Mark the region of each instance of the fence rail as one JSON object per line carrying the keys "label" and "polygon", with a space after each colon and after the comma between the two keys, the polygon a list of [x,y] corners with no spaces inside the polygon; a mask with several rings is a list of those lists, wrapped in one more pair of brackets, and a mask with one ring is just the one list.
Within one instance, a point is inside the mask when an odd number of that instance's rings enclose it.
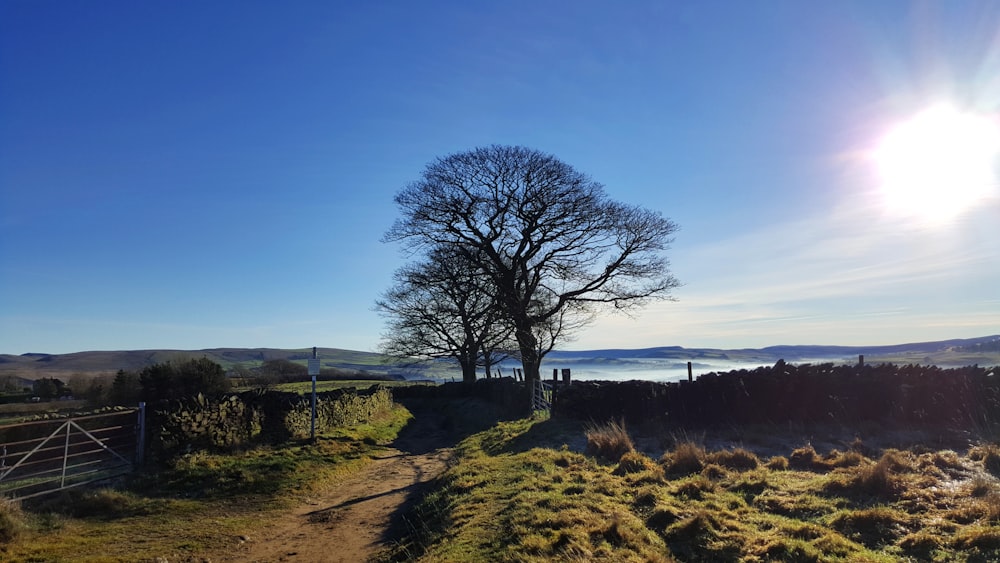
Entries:
{"label": "fence rail", "polygon": [[57,419],[0,426],[0,496],[16,499],[28,498],[119,476],[132,471],[142,458],[142,441],[145,410],[141,408],[66,419]]}

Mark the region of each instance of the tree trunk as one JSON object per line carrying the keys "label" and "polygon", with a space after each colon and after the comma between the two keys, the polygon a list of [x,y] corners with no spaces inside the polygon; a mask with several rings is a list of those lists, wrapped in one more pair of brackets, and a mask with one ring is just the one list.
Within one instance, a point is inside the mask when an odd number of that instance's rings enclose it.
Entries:
{"label": "tree trunk", "polygon": [[463,374],[463,383],[474,383],[476,380],[476,362],[474,357],[471,361],[467,359],[461,359],[460,362]]}
{"label": "tree trunk", "polygon": [[525,407],[530,410],[532,406],[535,382],[540,380],[540,368],[541,358],[538,351],[536,338],[531,330],[529,324],[526,328],[523,324],[515,329],[515,336],[518,342],[521,356],[521,360],[524,372],[525,394]]}
{"label": "tree trunk", "polygon": [[491,375],[492,364],[490,352],[484,348],[483,351],[483,365],[486,379],[490,379]]}

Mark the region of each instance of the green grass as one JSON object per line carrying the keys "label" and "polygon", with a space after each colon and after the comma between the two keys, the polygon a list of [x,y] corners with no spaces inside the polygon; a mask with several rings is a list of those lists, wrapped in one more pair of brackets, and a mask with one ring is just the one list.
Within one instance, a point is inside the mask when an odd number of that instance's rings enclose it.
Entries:
{"label": "green grass", "polygon": [[[910,441],[906,447],[876,447],[859,439],[837,442],[837,448],[796,444],[781,452],[768,440],[767,452],[744,443],[714,447],[702,436],[696,439],[633,435],[620,425],[587,425],[559,419],[532,418],[492,423],[496,415],[470,401],[440,401],[420,405],[440,418],[442,427],[465,437],[456,446],[458,461],[404,518],[410,534],[381,556],[384,560],[431,561],[818,561],[996,561],[1000,553],[1000,446],[989,441],[959,450],[944,449],[940,440]],[[303,441],[227,454],[194,453],[177,459],[162,471],[136,476],[120,488],[94,491],[77,491],[0,512],[0,560],[51,561],[132,561],[162,557],[182,561],[220,547],[240,534],[254,536],[276,510],[287,509],[301,494],[334,485],[393,440],[412,415],[400,406],[382,419],[322,435],[315,442]],[[650,451],[653,444],[669,444],[667,451]]]}
{"label": "green grass", "polygon": [[0,543],[0,560],[98,562],[150,560],[160,557],[181,561],[203,550],[219,549],[243,534],[252,536],[267,523],[269,512],[293,506],[304,493],[333,486],[341,479],[361,469],[372,456],[386,449],[381,444],[389,443],[413,416],[399,405],[372,423],[343,428],[318,436],[316,441],[289,442],[280,446],[254,448],[230,454],[197,452],[177,458],[169,467],[136,475],[114,489],[68,491],[28,502],[0,514],[0,538],[6,529],[13,540]]}
{"label": "green grass", "polygon": [[997,446],[980,445],[963,454],[949,450],[933,451],[921,444],[908,449],[871,450],[856,440],[851,449],[820,454],[811,446],[790,449],[782,455],[760,457],[747,447],[711,450],[690,440],[675,442],[672,448],[656,458],[635,450],[605,455],[591,445],[594,456],[581,453],[596,432],[603,437],[610,428],[615,443],[623,442],[618,428],[533,419],[501,423],[461,442],[459,462],[408,517],[413,535],[383,555],[385,560],[431,561],[548,561],[552,560],[665,561],[991,561],[1000,559],[1000,486],[990,472]]}

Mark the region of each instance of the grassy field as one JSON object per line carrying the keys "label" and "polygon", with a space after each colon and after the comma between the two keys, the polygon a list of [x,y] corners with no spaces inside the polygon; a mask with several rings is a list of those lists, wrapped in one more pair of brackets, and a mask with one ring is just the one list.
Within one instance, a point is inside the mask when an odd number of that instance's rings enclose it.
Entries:
{"label": "grassy field", "polygon": [[[418,382],[386,380],[387,381],[375,380],[333,380],[329,381],[318,381],[316,385],[316,391],[320,392],[351,388],[366,389],[374,385],[379,385],[387,387],[394,387],[416,385],[427,385],[432,383]],[[293,392],[301,394],[307,394],[312,392],[312,381],[299,382],[280,384],[275,387],[276,390],[288,392]]]}
{"label": "grassy field", "polygon": [[412,416],[404,407],[396,407],[390,414],[370,424],[356,426],[321,435],[314,443],[303,441],[272,447],[257,448],[228,455],[195,453],[183,456],[161,471],[136,474],[114,488],[95,490],[71,490],[57,496],[29,501],[20,506],[0,502],[0,561],[89,562],[152,561],[162,557],[170,561],[185,561],[197,552],[233,545],[239,534],[252,534],[268,523],[268,515],[293,505],[311,491],[330,487],[346,476],[359,470],[391,440]]}
{"label": "grassy field", "polygon": [[910,354],[878,355],[866,356],[865,363],[892,363],[902,365],[912,364],[929,365],[935,365],[943,367],[957,367],[973,365],[986,366],[1000,366],[1000,352],[987,351],[983,352],[972,352],[951,350],[928,354],[908,353]]}
{"label": "grassy field", "polygon": [[560,421],[524,420],[501,423],[462,442],[460,462],[408,518],[418,535],[385,556],[385,560],[448,561],[737,561],[1000,561],[1000,447],[988,443],[959,450],[931,446],[940,436],[902,448],[873,448],[858,438],[821,454],[808,444],[790,447],[784,455],[759,456],[750,448],[707,449],[700,440],[661,438],[670,444],[659,456],[635,451],[628,433],[612,426],[586,428]]}
{"label": "grassy field", "polygon": [[19,422],[25,418],[41,414],[68,412],[74,412],[82,409],[87,405],[86,401],[80,400],[70,400],[68,401],[51,401],[35,403],[18,403],[0,404],[0,424]]}
{"label": "grassy field", "polygon": [[[458,461],[406,518],[412,534],[381,556],[384,561],[756,561],[1000,561],[1000,448],[983,428],[977,436],[934,429],[903,429],[866,425],[855,429],[794,427],[731,428],[694,434],[655,428],[627,429],[613,424],[591,425],[559,419],[531,418],[497,423],[462,440],[457,447]],[[309,491],[334,486],[384,449],[413,415],[401,406],[381,420],[321,436],[315,443],[297,442],[222,455],[197,453],[182,456],[162,471],[139,474],[111,489],[71,492],[23,506],[0,508],[0,560],[108,562],[154,560],[186,561],[198,553],[231,544],[233,538],[267,526],[269,516],[289,507]],[[449,419],[462,426],[486,410],[469,403],[441,404],[435,411],[455,411]]]}

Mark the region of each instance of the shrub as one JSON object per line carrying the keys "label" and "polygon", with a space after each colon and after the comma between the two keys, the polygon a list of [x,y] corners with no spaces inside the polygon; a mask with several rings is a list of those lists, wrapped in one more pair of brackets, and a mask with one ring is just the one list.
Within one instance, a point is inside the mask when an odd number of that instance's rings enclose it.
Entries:
{"label": "shrub", "polygon": [[634,445],[625,428],[624,422],[609,421],[602,425],[588,425],[585,431],[587,443],[586,450],[588,454],[611,461],[619,461],[625,453],[634,451]]}

